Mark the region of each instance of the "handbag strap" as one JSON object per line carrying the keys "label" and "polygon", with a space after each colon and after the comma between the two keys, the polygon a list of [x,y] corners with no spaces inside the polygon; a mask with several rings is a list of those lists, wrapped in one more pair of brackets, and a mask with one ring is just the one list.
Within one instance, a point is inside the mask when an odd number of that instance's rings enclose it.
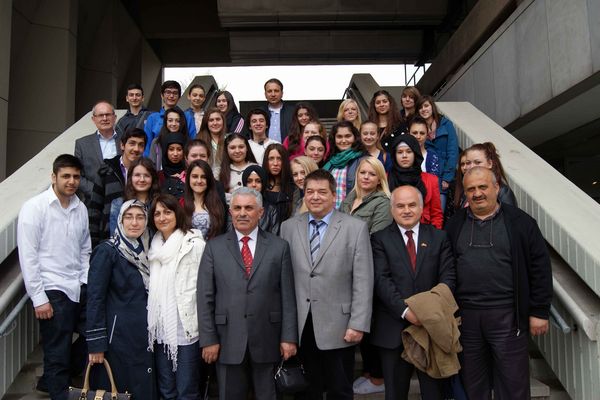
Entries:
{"label": "handbag strap", "polygon": [[[103,363],[110,381],[111,387],[111,398],[116,399],[118,394],[116,386],[112,372],[112,370],[108,362],[105,357]],[[87,398],[87,393],[90,389],[89,380],[90,371],[93,364],[88,362],[85,375],[84,382],[81,394],[81,398]]]}

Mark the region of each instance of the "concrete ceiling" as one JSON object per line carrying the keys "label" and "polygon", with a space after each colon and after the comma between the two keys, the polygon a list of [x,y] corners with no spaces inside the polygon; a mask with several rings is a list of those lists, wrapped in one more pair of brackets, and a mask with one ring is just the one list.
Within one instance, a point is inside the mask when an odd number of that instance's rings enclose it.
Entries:
{"label": "concrete ceiling", "polygon": [[359,0],[256,0],[120,0],[139,26],[143,34],[165,66],[303,64],[397,63],[419,64],[431,61],[478,0],[379,0],[375,2]]}

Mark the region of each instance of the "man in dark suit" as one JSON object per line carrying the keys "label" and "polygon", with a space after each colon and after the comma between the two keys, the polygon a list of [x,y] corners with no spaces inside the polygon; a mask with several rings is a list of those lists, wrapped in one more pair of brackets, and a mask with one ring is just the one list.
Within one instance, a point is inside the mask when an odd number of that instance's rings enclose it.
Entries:
{"label": "man in dark suit", "polygon": [[283,84],[279,79],[271,78],[264,84],[266,102],[268,103],[261,107],[263,109],[270,115],[270,120],[268,134],[269,139],[282,143],[287,136],[294,116],[294,106],[283,101],[282,102],[283,92]]}
{"label": "man in dark suit", "polygon": [[[370,342],[379,347],[385,384],[385,400],[407,399],[414,366],[401,358],[403,348],[401,333],[410,324],[420,325],[420,321],[406,305],[404,300],[418,293],[430,290],[439,283],[446,283],[453,291],[456,273],[449,240],[446,234],[430,225],[420,223],[423,207],[423,199],[420,191],[411,186],[400,186],[391,195],[391,213],[395,221],[386,228],[373,234],[371,239],[375,272],[375,293],[373,307],[373,323]],[[423,399],[443,399],[441,381],[431,378],[426,373],[416,370]]]}
{"label": "man in dark suit", "polygon": [[116,115],[113,106],[106,101],[101,100],[94,105],[92,111],[92,120],[97,128],[96,132],[76,140],[74,154],[83,163],[79,193],[83,195],[86,206],[89,204],[94,185],[99,183],[98,169],[104,164],[104,159],[110,159],[121,154],[120,141],[120,135],[115,130]]}
{"label": "man in dark suit", "polygon": [[258,228],[258,223],[263,211],[261,194],[255,190],[244,187],[236,190],[232,195],[230,211],[235,230],[208,241],[201,261],[198,280],[198,309],[199,337],[203,359],[208,363],[217,362],[216,368],[219,385],[219,396],[221,400],[246,400],[249,381],[252,380],[256,400],[276,400],[276,390],[273,376],[275,364],[282,358],[286,359],[296,354],[297,334],[296,305],[289,247],[286,241]]}
{"label": "man in dark suit", "polygon": [[300,342],[300,355],[306,368],[310,386],[306,393],[307,400],[322,400],[323,392],[327,392],[327,398],[353,400],[354,347],[362,340],[363,333],[370,330],[373,287],[373,274],[372,255],[367,224],[363,221],[335,210],[336,181],[328,171],[316,170],[306,176],[304,186],[304,200],[309,211],[284,222],[281,227],[281,235],[291,246],[292,261],[294,274]]}

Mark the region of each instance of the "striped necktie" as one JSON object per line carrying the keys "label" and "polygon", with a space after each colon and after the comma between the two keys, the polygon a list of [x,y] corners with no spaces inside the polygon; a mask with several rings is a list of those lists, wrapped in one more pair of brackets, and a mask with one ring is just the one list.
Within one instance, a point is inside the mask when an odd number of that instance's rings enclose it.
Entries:
{"label": "striped necktie", "polygon": [[315,262],[318,252],[320,248],[320,236],[319,231],[321,227],[325,224],[323,221],[312,220],[310,222],[312,229],[310,240],[310,244],[311,260],[314,265],[314,261]]}

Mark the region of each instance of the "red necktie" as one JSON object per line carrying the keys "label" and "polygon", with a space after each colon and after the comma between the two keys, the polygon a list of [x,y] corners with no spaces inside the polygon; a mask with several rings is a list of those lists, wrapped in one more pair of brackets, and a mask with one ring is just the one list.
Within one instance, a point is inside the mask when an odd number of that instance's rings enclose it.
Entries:
{"label": "red necktie", "polygon": [[411,265],[413,272],[416,272],[416,252],[415,243],[412,236],[413,232],[412,230],[408,230],[407,229],[406,234],[408,238],[407,245],[407,249],[411,263]]}
{"label": "red necktie", "polygon": [[250,240],[250,236],[245,236],[240,240],[244,243],[243,244],[241,251],[242,257],[245,267],[246,278],[247,277],[251,276],[250,275],[253,258],[250,249],[248,245],[248,241]]}

